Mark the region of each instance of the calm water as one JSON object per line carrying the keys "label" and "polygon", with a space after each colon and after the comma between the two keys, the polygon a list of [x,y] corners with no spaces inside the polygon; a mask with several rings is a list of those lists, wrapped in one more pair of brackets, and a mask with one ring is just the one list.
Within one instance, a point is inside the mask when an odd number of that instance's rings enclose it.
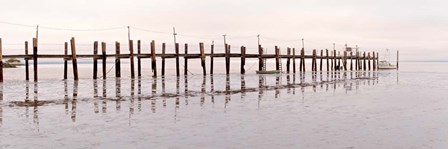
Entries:
{"label": "calm water", "polygon": [[[409,62],[402,63],[399,71],[320,73],[269,75],[260,76],[253,74],[244,75],[234,74],[229,76],[218,74],[204,77],[193,67],[191,71],[194,75],[178,78],[171,75],[164,78],[151,79],[149,68],[143,71],[144,77],[133,80],[127,77],[120,79],[114,78],[91,80],[91,65],[80,65],[81,74],[81,81],[62,80],[62,68],[58,65],[44,65],[39,68],[41,79],[38,84],[24,81],[23,68],[13,69],[5,69],[5,81],[2,85],[3,91],[0,109],[0,148],[448,148],[448,94],[447,89],[448,79],[448,63],[425,63]],[[124,66],[122,75],[127,76],[128,69]],[[167,72],[175,71],[171,66]],[[36,100],[40,102],[24,102]],[[218,68],[219,73],[225,72]],[[196,65],[193,61],[190,67]]]}

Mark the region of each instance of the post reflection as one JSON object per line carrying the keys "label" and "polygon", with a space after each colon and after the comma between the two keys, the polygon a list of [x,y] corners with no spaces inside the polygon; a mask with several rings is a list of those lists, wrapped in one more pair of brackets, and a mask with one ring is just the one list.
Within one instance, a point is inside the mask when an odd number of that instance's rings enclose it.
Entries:
{"label": "post reflection", "polygon": [[3,83],[0,83],[0,127],[2,127],[3,123]]}
{"label": "post reflection", "polygon": [[72,109],[71,118],[73,122],[76,122],[77,101],[78,93],[78,86],[79,82],[78,81],[74,81],[73,90],[72,106]]}

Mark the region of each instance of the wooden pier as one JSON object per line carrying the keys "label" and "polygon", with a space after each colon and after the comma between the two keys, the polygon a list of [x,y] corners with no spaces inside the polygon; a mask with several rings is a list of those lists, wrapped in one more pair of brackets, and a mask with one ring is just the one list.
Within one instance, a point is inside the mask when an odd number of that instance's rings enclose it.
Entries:
{"label": "wooden pier", "polygon": [[[241,46],[239,52],[232,52],[231,45],[225,44],[224,53],[216,53],[214,44],[210,45],[209,53],[206,53],[206,49],[203,43],[198,43],[200,49],[189,49],[189,44],[184,44],[185,53],[179,53],[179,43],[175,43],[174,54],[166,54],[166,45],[164,42],[161,47],[157,47],[154,40],[150,42],[150,48],[149,53],[142,52],[141,41],[137,40],[137,53],[134,55],[134,41],[129,39],[129,54],[121,54],[119,41],[115,43],[115,54],[107,53],[106,43],[101,42],[101,56],[98,52],[99,46],[97,40],[93,44],[93,54],[77,54],[75,38],[70,38],[70,47],[67,42],[64,45],[64,54],[38,54],[38,42],[36,38],[33,38],[33,52],[30,56],[28,52],[28,41],[24,45],[24,54],[14,55],[2,55],[2,44],[0,39],[0,61],[4,58],[11,58],[24,59],[26,72],[25,77],[29,81],[29,60],[33,61],[34,82],[38,82],[38,65],[37,61],[42,58],[49,59],[60,59],[64,61],[64,74],[63,78],[67,80],[67,65],[68,61],[72,61],[73,67],[73,72],[74,80],[79,80],[78,74],[77,63],[77,58],[92,58],[93,62],[93,79],[97,79],[98,60],[102,60],[102,77],[106,80],[106,59],[111,58],[115,58],[115,77],[121,77],[120,59],[130,59],[130,64],[131,78],[135,78],[134,67],[134,59],[137,58],[137,75],[142,77],[141,70],[143,64],[140,59],[151,59],[151,68],[153,78],[158,76],[157,58],[161,58],[162,62],[161,69],[161,76],[165,76],[165,59],[176,59],[176,75],[180,77],[180,69],[179,58],[184,57],[184,75],[187,75],[188,69],[188,60],[193,59],[201,59],[202,75],[207,75],[206,61],[207,57],[210,59],[210,66],[209,70],[210,74],[214,74],[214,58],[225,58],[225,64],[226,74],[230,74],[230,64],[231,58],[240,58],[241,62],[240,67],[240,74],[246,74],[246,68],[245,70],[246,59],[258,59],[259,66],[258,70],[260,71],[264,68],[263,63],[268,59],[275,59],[276,70],[283,71],[282,59],[286,59],[286,69],[285,73],[296,73],[296,59],[299,59],[299,71],[302,73],[306,71],[305,59],[311,59],[311,72],[323,72],[323,65],[326,64],[326,71],[376,71],[378,64],[379,54],[375,52],[354,52],[344,50],[342,56],[340,51],[333,50],[330,54],[328,49],[322,50],[318,55],[318,50],[313,49],[311,55],[306,55],[304,48],[296,52],[295,48],[287,48],[281,49],[275,45],[275,54],[265,54],[263,45],[258,45],[258,53],[254,54],[246,53],[246,46]],[[0,63],[0,81],[3,82],[3,65]],[[286,54],[282,55],[282,49]],[[69,54],[68,48],[70,48],[71,53]],[[293,67],[291,72],[291,62]],[[156,51],[162,51],[158,54]],[[295,53],[301,53],[298,55]]]}

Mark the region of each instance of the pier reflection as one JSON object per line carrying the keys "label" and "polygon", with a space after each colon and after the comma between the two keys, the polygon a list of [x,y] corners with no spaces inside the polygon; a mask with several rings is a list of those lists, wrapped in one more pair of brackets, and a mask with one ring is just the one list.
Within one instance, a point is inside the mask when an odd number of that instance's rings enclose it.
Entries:
{"label": "pier reflection", "polygon": [[[63,105],[65,114],[69,116],[72,122],[77,122],[77,112],[84,104],[93,105],[93,113],[96,114],[100,113],[107,114],[111,113],[108,105],[114,106],[116,113],[122,112],[122,107],[129,108],[129,124],[131,124],[131,117],[137,112],[145,112],[156,113],[164,108],[170,109],[170,107],[174,108],[174,117],[176,119],[181,107],[193,105],[199,105],[203,107],[210,103],[213,108],[216,103],[219,103],[219,108],[224,108],[224,111],[232,106],[232,98],[239,97],[236,101],[244,101],[251,104],[251,99],[256,99],[257,107],[261,108],[260,104],[264,101],[275,100],[284,100],[293,97],[298,97],[293,99],[301,99],[303,104],[305,101],[305,94],[309,94],[327,92],[343,92],[347,94],[351,92],[356,91],[364,86],[370,86],[379,84],[378,72],[329,72],[325,73],[306,73],[271,75],[220,75],[198,76],[188,76],[168,78],[159,78],[141,79],[143,78],[132,79],[98,80],[88,81],[87,88],[91,88],[87,94],[84,88],[79,89],[79,82],[64,80],[62,85],[64,86],[62,99],[49,101],[39,100],[38,95],[39,87],[38,83],[25,83],[25,100],[18,102],[9,102],[10,105],[17,106],[25,108],[25,116],[28,116],[28,110],[32,109],[33,122],[39,126],[39,106],[51,104]],[[3,123],[3,85],[0,83],[0,127]],[[88,97],[83,96],[83,102],[78,102],[78,97],[81,93]],[[30,94],[31,90],[34,94]]]}

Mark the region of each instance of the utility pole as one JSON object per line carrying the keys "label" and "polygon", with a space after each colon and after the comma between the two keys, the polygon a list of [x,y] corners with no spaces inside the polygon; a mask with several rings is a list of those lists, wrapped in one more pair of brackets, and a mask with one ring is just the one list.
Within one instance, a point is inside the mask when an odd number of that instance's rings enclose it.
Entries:
{"label": "utility pole", "polygon": [[130,41],[130,26],[127,26],[128,32],[128,41]]}
{"label": "utility pole", "polygon": [[176,36],[177,34],[175,28],[175,27],[173,27],[173,31],[174,41],[175,46],[177,42],[176,40]]}
{"label": "utility pole", "polygon": [[304,50],[304,38],[302,38],[302,47]]}

